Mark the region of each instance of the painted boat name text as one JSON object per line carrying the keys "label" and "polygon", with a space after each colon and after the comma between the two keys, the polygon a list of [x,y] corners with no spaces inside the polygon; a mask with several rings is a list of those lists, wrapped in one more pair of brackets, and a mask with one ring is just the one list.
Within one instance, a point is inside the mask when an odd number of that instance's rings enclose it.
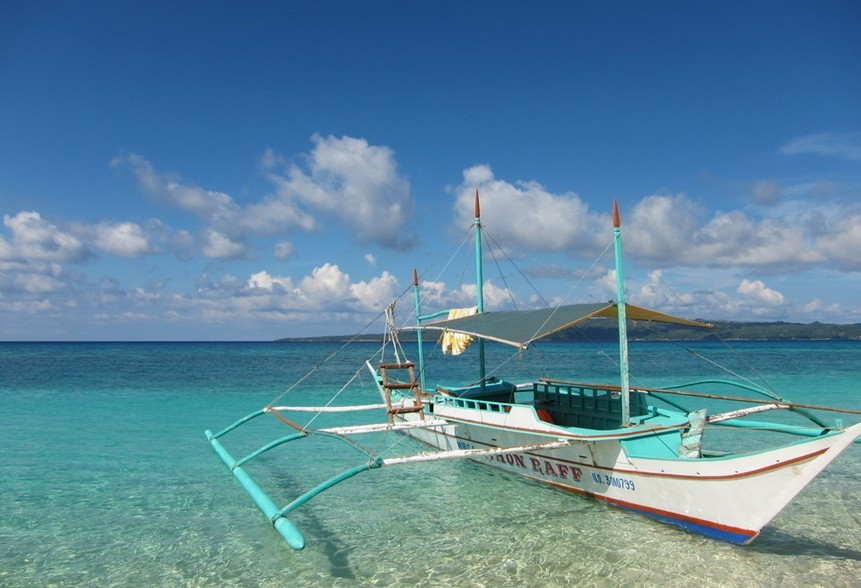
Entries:
{"label": "painted boat name text", "polygon": [[[488,461],[495,461],[504,464],[522,469],[530,469],[534,472],[547,476],[579,482],[582,477],[582,470],[578,467],[565,464],[545,459],[540,459],[536,457],[526,457],[520,454],[511,453],[487,457]],[[462,449],[474,449],[473,445],[459,441],[458,446]]]}

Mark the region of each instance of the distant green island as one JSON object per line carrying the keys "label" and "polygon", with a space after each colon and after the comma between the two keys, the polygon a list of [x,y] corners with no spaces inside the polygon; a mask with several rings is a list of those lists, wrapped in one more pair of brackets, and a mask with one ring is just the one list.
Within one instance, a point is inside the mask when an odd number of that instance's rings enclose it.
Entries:
{"label": "distant green island", "polygon": [[[829,340],[840,341],[861,340],[861,324],[831,324],[816,322],[811,323],[710,321],[703,319],[697,319],[715,325],[715,329],[701,329],[654,323],[638,322],[632,323],[628,330],[629,338],[633,340],[654,341],[664,340],[681,341],[709,341],[713,340],[758,341]],[[617,339],[617,329],[614,323],[607,321],[595,321],[596,324],[576,327],[553,335],[548,340],[558,342],[609,341]],[[349,340],[378,341],[382,339],[382,334],[363,334],[358,336],[350,335],[311,337],[289,337],[276,340],[280,342],[321,341],[345,341]],[[415,340],[415,332],[405,330],[400,338],[404,341]]]}

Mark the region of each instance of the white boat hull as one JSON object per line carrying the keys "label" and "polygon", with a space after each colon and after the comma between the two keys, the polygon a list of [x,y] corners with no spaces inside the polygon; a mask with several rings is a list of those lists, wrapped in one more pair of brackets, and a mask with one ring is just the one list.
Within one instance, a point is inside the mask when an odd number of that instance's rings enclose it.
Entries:
{"label": "white boat hull", "polygon": [[[568,445],[558,449],[511,453],[474,458],[479,462],[562,489],[594,498],[711,537],[735,543],[748,543],[810,482],[861,434],[861,424],[770,450],[726,457],[657,459],[630,456],[623,446],[624,440],[638,435],[636,426],[630,432],[606,431],[603,437],[579,434],[583,430],[558,427],[536,420],[531,406],[513,406],[509,412],[492,412],[436,404],[432,418],[447,420],[448,426],[408,430],[408,434],[425,443],[443,450],[513,447],[550,441],[555,438],[568,440]],[[415,413],[395,416],[396,422],[420,420],[421,415]]]}

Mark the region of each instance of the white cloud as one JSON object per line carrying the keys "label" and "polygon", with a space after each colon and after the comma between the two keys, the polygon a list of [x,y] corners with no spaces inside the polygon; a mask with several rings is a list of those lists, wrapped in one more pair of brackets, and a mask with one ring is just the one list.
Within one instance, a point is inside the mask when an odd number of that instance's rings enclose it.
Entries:
{"label": "white cloud", "polygon": [[766,286],[761,280],[753,280],[743,279],[737,289],[739,293],[748,298],[754,299],[759,302],[769,305],[780,305],[784,303],[785,299],[783,294]]}
{"label": "white cloud", "polygon": [[[504,308],[511,308],[514,296],[509,289],[496,286],[491,280],[485,280],[482,292],[485,310],[496,310]],[[475,305],[477,297],[477,289],[475,284],[467,284],[462,287],[463,293],[458,296],[459,304],[467,307]]]}
{"label": "white cloud", "polygon": [[293,290],[293,283],[291,278],[288,277],[284,278],[271,276],[267,271],[262,271],[251,275],[247,283],[250,288],[256,288],[271,291],[277,287],[281,288],[284,292],[289,292]]}
{"label": "white cloud", "polygon": [[[44,315],[58,312],[58,308],[47,299],[19,300],[6,302],[0,299],[0,309],[11,313],[17,317],[21,314],[40,315]],[[28,324],[28,328],[17,331],[18,335],[24,339],[32,336],[33,331]],[[16,332],[14,330],[6,332]]]}
{"label": "white cloud", "polygon": [[[687,277],[700,285],[694,290],[680,291],[667,285],[663,271],[653,271],[643,280],[630,280],[628,298],[631,303],[661,310],[673,315],[710,320],[732,320],[749,321],[755,317],[772,319],[787,318],[797,311],[783,293],[767,286],[762,280],[741,279],[728,279],[727,275],[714,276],[714,271],[704,272],[696,270],[695,274],[707,273],[713,281],[704,281],[695,275]],[[611,286],[610,275],[604,284],[609,292]],[[671,284],[676,280],[669,278]]]}
{"label": "white cloud", "polygon": [[260,202],[249,205],[243,212],[239,219],[239,226],[247,232],[270,234],[274,234],[289,228],[295,227],[307,232],[316,230],[320,227],[318,222],[309,212],[301,210],[298,203],[287,197],[269,196]]}
{"label": "white cloud", "polygon": [[818,262],[822,259],[820,255],[809,247],[808,237],[801,226],[779,219],[767,219],[757,222],[740,211],[734,211],[726,214],[716,213],[712,220],[696,235],[698,246],[690,249],[693,263],[701,263],[707,265],[734,266],[799,266]]}
{"label": "white cloud", "polygon": [[[616,298],[617,290],[617,284],[616,277],[617,273],[615,269],[608,269],[604,274],[594,279],[594,283],[598,286],[600,290],[608,300]],[[630,286],[630,282],[626,283],[626,288]],[[629,295],[628,291],[626,289],[626,295]]]}
{"label": "white cloud", "polygon": [[[861,209],[850,187],[829,186],[826,193],[821,181],[782,188],[776,182],[763,180],[753,186],[755,201],[769,206],[757,216],[743,210],[709,211],[685,194],[655,194],[644,197],[627,211],[622,211],[626,258],[642,262],[650,268],[688,267],[760,268],[766,271],[803,271],[812,267],[831,266],[846,271],[861,271],[861,257],[855,254],[861,247]],[[609,216],[592,212],[579,196],[573,193],[553,194],[536,182],[510,182],[497,179],[488,165],[477,165],[463,171],[464,182],[453,189],[456,195],[455,214],[460,228],[465,228],[473,222],[475,189],[480,191],[482,223],[504,247],[522,248],[521,256],[533,251],[563,251],[582,259],[594,258],[610,241]]]}
{"label": "white cloud", "polygon": [[227,247],[222,255],[218,251],[222,249],[212,244],[212,231],[236,244],[247,234],[273,234],[295,226],[303,230],[313,230],[316,226],[313,218],[300,210],[293,203],[272,198],[265,198],[260,202],[241,207],[227,194],[207,189],[159,174],[148,160],[138,155],[114,158],[112,166],[126,165],[131,168],[142,189],[154,199],[193,214],[205,224],[203,231],[203,254],[209,257],[236,257],[236,248]]}
{"label": "white cloud", "polygon": [[634,209],[631,222],[627,223],[626,238],[627,250],[632,256],[663,266],[680,265],[726,267],[806,264],[819,261],[820,257],[806,247],[808,240],[800,227],[770,219],[755,221],[741,211],[717,212],[703,225],[698,222],[704,211],[683,194],[674,196],[656,195],[645,197]]}
{"label": "white cloud", "polygon": [[682,262],[692,246],[692,238],[695,233],[701,209],[683,194],[673,196],[665,196],[655,195],[646,197],[635,206],[628,221],[624,209],[622,213],[622,224],[625,235],[626,250],[628,255],[649,260],[661,260],[674,259]]}
{"label": "white cloud", "polygon": [[[1,234],[0,236],[0,262],[8,262],[16,258],[15,251],[13,245],[6,240]],[[2,263],[0,263],[0,269],[4,268],[3,267]]]}
{"label": "white cloud", "polygon": [[15,280],[16,285],[29,294],[34,294],[41,295],[60,291],[65,287],[65,283],[53,276],[44,274],[32,273],[18,275]]}
{"label": "white cloud", "polygon": [[278,259],[287,259],[292,256],[294,250],[294,246],[292,242],[286,241],[281,241],[275,244],[273,253],[274,257]]}
{"label": "white cloud", "polygon": [[780,148],[780,152],[787,155],[798,155],[809,154],[834,157],[851,161],[861,161],[861,133],[821,133],[796,138]]}
{"label": "white cloud", "polygon": [[845,214],[840,218],[828,222],[823,233],[816,240],[815,245],[817,250],[822,252],[824,257],[834,261],[839,268],[848,271],[856,271],[861,270],[861,225],[861,212]]}
{"label": "white cloud", "polygon": [[396,298],[399,293],[399,285],[397,279],[385,270],[381,275],[368,281],[362,281],[350,286],[350,290],[359,307],[368,310],[376,310],[381,311]]}
{"label": "white cloud", "polygon": [[92,253],[82,240],[68,232],[61,230],[54,225],[44,220],[38,212],[32,211],[23,211],[14,216],[4,215],[4,225],[12,231],[12,241],[0,243],[0,254],[4,255],[3,260],[12,260],[17,259],[68,262],[78,262],[83,261],[91,257]]}
{"label": "white cloud", "polygon": [[9,273],[0,273],[0,295],[4,294],[14,297],[21,295],[28,297],[46,295],[65,291],[68,285],[63,276],[63,266],[56,262],[31,262],[27,264],[8,264],[5,268],[0,265],[0,270],[4,270]]}
{"label": "white cloud", "polygon": [[[448,287],[444,281],[422,281],[420,285],[420,289],[423,309],[425,313],[454,308],[471,307],[476,305],[477,291],[475,282],[460,284],[453,288]],[[514,293],[507,288],[499,287],[490,280],[485,280],[483,291],[485,310],[496,310],[512,308],[517,299]],[[545,306],[542,301],[538,306]]]}
{"label": "white cloud", "polygon": [[554,251],[577,249],[581,252],[593,254],[605,240],[606,231],[599,234],[598,230],[600,216],[590,212],[588,206],[574,192],[559,195],[548,192],[541,184],[534,182],[520,182],[512,183],[496,179],[490,167],[485,165],[478,165],[465,170],[463,174],[464,182],[454,189],[457,197],[455,205],[456,219],[460,227],[467,227],[474,220],[474,196],[477,189],[480,194],[482,223],[492,235],[504,237],[505,242],[515,247]]}
{"label": "white cloud", "polygon": [[449,301],[451,297],[451,293],[446,287],[445,282],[439,281],[420,281],[420,292],[422,303],[428,306],[423,310],[426,312],[430,309],[438,310],[452,306]]}
{"label": "white cloud", "polygon": [[834,265],[846,269],[861,268],[861,260],[849,252],[861,242],[861,214],[843,206],[818,203],[816,207],[799,206],[797,202],[787,202],[772,210],[772,217],[756,219],[739,210],[727,212],[716,211],[704,224],[699,221],[707,213],[683,194],[674,196],[656,195],[646,197],[635,207],[631,222],[626,227],[626,249],[630,257],[644,260],[653,267],[693,266],[728,267],[754,267],[785,271],[801,271],[815,265]]}
{"label": "white cloud", "polygon": [[341,271],[338,265],[327,263],[322,266],[314,268],[311,275],[302,279],[299,285],[299,290],[303,296],[320,300],[335,300],[342,299],[344,294],[348,292],[349,276]]}
{"label": "white cloud", "polygon": [[806,315],[820,316],[824,313],[827,313],[833,316],[840,316],[842,312],[840,305],[836,303],[826,304],[820,298],[816,297],[802,306],[801,309]]}
{"label": "white cloud", "polygon": [[314,135],[314,150],[306,157],[307,171],[293,164],[281,175],[274,168],[284,162],[281,158],[268,151],[261,164],[277,187],[277,196],[271,202],[289,205],[299,201],[315,210],[338,218],[355,231],[361,241],[388,247],[410,247],[414,238],[406,231],[413,212],[413,202],[410,196],[408,181],[399,175],[393,151],[387,147],[370,145],[365,139]]}
{"label": "white cloud", "polygon": [[289,276],[275,276],[264,270],[251,275],[245,284],[239,284],[235,278],[226,276],[216,286],[207,280],[203,288],[209,297],[222,297],[225,301],[225,307],[241,306],[247,310],[256,309],[279,313],[296,313],[355,312],[381,311],[400,293],[397,279],[387,271],[366,281],[353,282],[349,274],[343,272],[337,264],[327,263],[313,269],[311,274],[296,280]]}
{"label": "white cloud", "polygon": [[194,214],[205,224],[204,231],[215,231],[236,243],[257,235],[279,234],[292,228],[306,232],[320,230],[326,218],[337,218],[363,242],[398,248],[413,246],[413,238],[407,231],[413,210],[408,181],[398,174],[394,153],[388,147],[371,145],[364,139],[313,136],[314,149],[302,159],[307,167],[285,164],[286,160],[268,149],[261,159],[261,169],[275,187],[275,193],[245,206],[238,205],[230,195],[160,175],[151,163],[139,155],[120,156],[111,163],[115,166],[127,165],[131,168],[143,190],[156,200]]}
{"label": "white cloud", "polygon": [[94,227],[94,245],[98,248],[107,253],[124,257],[140,257],[152,253],[153,249],[149,241],[149,237],[138,224],[128,222],[114,224],[102,223]]}
{"label": "white cloud", "polygon": [[236,259],[245,257],[248,253],[247,246],[243,243],[232,240],[231,238],[213,229],[209,229],[205,233],[203,240],[201,249],[204,256],[211,258],[226,259]]}
{"label": "white cloud", "polygon": [[153,198],[187,211],[215,225],[229,225],[235,223],[240,209],[229,195],[214,191],[204,189],[194,185],[181,183],[177,180],[162,178],[148,160],[136,154],[114,158],[112,166],[117,167],[123,165],[130,166],[142,188]]}
{"label": "white cloud", "polygon": [[164,240],[168,242],[171,248],[178,258],[183,259],[188,259],[194,256],[198,253],[198,246],[197,241],[193,235],[187,230],[179,230],[173,233],[167,232]]}
{"label": "white cloud", "polygon": [[[708,283],[705,288],[692,291],[677,291],[666,284],[663,270],[656,270],[649,273],[643,281],[628,281],[628,299],[631,303],[690,318],[712,318],[716,316],[735,316],[740,307],[739,301],[734,299],[718,288],[720,281]],[[615,272],[611,270],[604,282],[605,290],[608,296],[615,297]]]}

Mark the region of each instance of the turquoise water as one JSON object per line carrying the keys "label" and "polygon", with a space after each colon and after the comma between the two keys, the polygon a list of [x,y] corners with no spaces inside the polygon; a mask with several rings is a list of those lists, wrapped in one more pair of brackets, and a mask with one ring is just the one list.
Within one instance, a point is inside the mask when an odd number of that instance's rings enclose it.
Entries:
{"label": "turquoise water", "polygon": [[[56,343],[30,344],[0,343],[0,586],[573,586],[689,586],[858,585],[861,574],[861,445],[852,446],[749,546],[738,547],[712,541],[465,461],[386,468],[358,476],[309,502],[292,517],[309,540],[305,551],[293,552],[284,545],[211,449],[202,431],[219,429],[270,402],[338,347],[330,344],[218,343]],[[768,384],[795,401],[861,409],[861,343],[739,343],[739,356],[717,345],[634,344],[631,351],[634,382],[643,385],[666,385],[694,377],[694,351]],[[271,452],[246,468],[282,505],[324,479],[364,460],[326,441],[302,440]],[[612,348],[547,344],[537,349],[540,375],[613,381]],[[327,401],[377,347],[362,343],[348,349],[279,401],[283,404],[319,404]],[[235,455],[243,455],[284,429],[270,418],[223,438]],[[409,438],[381,435],[360,440],[372,449],[394,455],[424,450]],[[341,403],[376,402],[372,382],[362,374],[355,388],[343,391]],[[504,374],[524,375],[530,365],[524,357],[506,353]],[[440,376],[455,379],[466,372],[461,362]]]}

